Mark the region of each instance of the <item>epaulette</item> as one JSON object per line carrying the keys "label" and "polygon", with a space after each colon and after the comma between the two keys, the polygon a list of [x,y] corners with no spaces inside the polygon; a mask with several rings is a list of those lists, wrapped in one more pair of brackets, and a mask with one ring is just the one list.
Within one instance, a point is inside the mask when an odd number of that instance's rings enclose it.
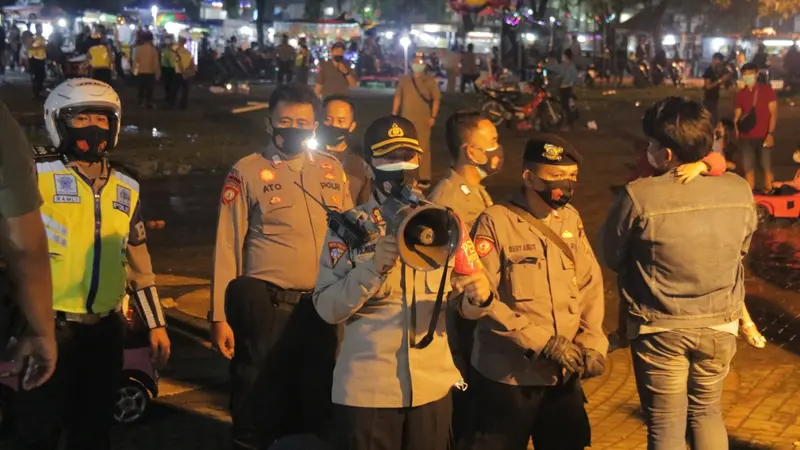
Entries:
{"label": "epaulette", "polygon": [[35,162],[43,162],[55,160],[59,160],[61,156],[54,147],[34,146],[32,148],[32,152]]}

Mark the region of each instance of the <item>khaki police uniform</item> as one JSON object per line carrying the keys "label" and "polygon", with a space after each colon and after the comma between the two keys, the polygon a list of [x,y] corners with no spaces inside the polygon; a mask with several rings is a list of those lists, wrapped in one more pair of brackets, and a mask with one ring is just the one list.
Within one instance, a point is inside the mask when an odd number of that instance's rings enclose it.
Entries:
{"label": "khaki police uniform", "polygon": [[356,154],[351,148],[345,150],[346,153],[341,161],[346,174],[349,185],[349,189],[354,205],[360,205],[368,201],[372,191],[371,184],[371,180],[368,175],[368,167],[364,159]]}
{"label": "khaki police uniform", "polygon": [[[334,404],[333,449],[347,448],[356,450],[373,448],[398,449],[426,449],[437,450],[446,448],[449,437],[451,408],[449,392],[460,376],[453,362],[447,341],[444,314],[440,315],[434,340],[426,348],[413,348],[427,334],[444,268],[427,272],[416,271],[398,260],[393,268],[384,275],[380,274],[373,261],[375,242],[370,243],[360,248],[351,248],[333,232],[329,230],[320,259],[320,269],[313,303],[325,322],[344,324],[344,332],[334,374],[332,396]],[[382,130],[384,141],[376,146],[366,145],[376,153],[389,146],[418,149],[412,123],[402,118],[391,116],[406,135],[389,139],[384,136],[390,126],[385,122],[389,118],[380,119],[367,130],[367,143],[377,124],[386,125]],[[376,190],[368,202],[355,208],[384,235],[385,223],[380,211],[382,195]]]}
{"label": "khaki police uniform", "polygon": [[483,185],[470,185],[463,177],[451,169],[447,176],[440,181],[432,190],[428,198],[431,202],[442,205],[448,206],[454,210],[465,223],[468,229],[471,229],[477,217],[489,207],[493,205],[493,201]]}
{"label": "khaki police uniform", "polygon": [[[236,348],[231,364],[232,386],[231,399],[235,448],[246,448],[256,440],[252,414],[255,401],[264,415],[259,425],[264,439],[271,442],[287,432],[287,423],[318,426],[327,410],[322,406],[309,407],[295,397],[301,393],[310,395],[319,380],[300,380],[300,357],[322,365],[301,371],[308,376],[324,375],[327,359],[331,370],[336,347],[335,329],[320,321],[313,311],[310,294],[315,285],[319,257],[327,230],[327,212],[318,202],[335,211],[351,209],[352,205],[343,170],[337,159],[324,153],[306,154],[286,160],[271,144],[266,150],[245,157],[236,163],[226,178],[221,198],[213,270],[210,322],[228,321],[234,332]],[[275,369],[262,373],[265,392],[254,393],[256,382],[264,364]],[[327,386],[319,387],[317,397],[308,401],[316,405],[320,396],[329,402],[329,380]],[[308,327],[305,334],[296,329],[300,325]],[[300,343],[308,341],[310,349],[301,348]]]}
{"label": "khaki police uniform", "polygon": [[[537,450],[565,450],[582,449],[590,443],[589,423],[583,405],[584,398],[577,375],[568,376],[557,363],[544,357],[542,351],[553,335],[565,336],[578,345],[596,351],[605,356],[609,344],[601,326],[605,314],[602,275],[577,210],[570,205],[552,211],[541,221],[566,243],[574,257],[575,263],[530,222],[501,204],[490,207],[478,219],[473,230],[475,246],[498,297],[487,309],[488,316],[478,321],[471,361],[474,370],[470,376],[470,395],[474,406],[466,448],[474,450],[502,448],[511,450],[526,449],[531,436]],[[510,199],[512,203],[533,213],[521,191]]]}

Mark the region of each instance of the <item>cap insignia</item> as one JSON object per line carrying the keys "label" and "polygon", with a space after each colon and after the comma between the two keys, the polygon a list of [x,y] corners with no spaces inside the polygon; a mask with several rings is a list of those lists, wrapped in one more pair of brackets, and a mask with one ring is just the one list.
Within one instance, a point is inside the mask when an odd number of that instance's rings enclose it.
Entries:
{"label": "cap insignia", "polygon": [[550,144],[544,144],[544,151],[543,156],[547,159],[553,161],[560,161],[562,158],[562,154],[565,150],[563,148]]}
{"label": "cap insignia", "polygon": [[395,123],[394,123],[388,132],[388,136],[392,138],[403,137],[404,133],[402,129]]}

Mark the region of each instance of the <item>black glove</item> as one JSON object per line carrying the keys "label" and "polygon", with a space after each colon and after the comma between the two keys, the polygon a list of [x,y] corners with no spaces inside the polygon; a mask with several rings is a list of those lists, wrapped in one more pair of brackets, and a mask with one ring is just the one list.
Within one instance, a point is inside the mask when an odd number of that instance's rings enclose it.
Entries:
{"label": "black glove", "polygon": [[557,335],[552,337],[545,346],[542,352],[545,357],[557,363],[569,372],[574,373],[582,373],[584,367],[583,354],[581,348],[566,337]]}
{"label": "black glove", "polygon": [[602,354],[592,349],[582,348],[584,371],[582,378],[586,379],[596,377],[602,375],[605,369],[605,360]]}

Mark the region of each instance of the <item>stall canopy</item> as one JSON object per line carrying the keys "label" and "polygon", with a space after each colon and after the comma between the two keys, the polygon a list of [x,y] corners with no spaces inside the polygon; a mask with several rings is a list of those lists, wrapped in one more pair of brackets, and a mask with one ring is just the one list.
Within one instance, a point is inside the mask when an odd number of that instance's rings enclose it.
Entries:
{"label": "stall canopy", "polygon": [[361,25],[358,21],[352,20],[320,20],[316,21],[300,20],[291,20],[287,21],[274,21],[274,27],[275,35],[287,34],[292,37],[303,35],[315,38],[334,39],[348,39],[359,38],[361,35]]}
{"label": "stall canopy", "polygon": [[164,26],[168,23],[183,23],[185,24],[190,22],[190,18],[183,13],[175,12],[170,12],[168,13],[158,14],[156,22],[156,26]]}
{"label": "stall canopy", "polygon": [[182,6],[169,1],[138,0],[128,4],[124,8],[125,11],[151,11],[153,6],[156,6],[160,12],[185,12],[185,8]]}
{"label": "stall canopy", "polygon": [[45,6],[40,4],[38,5],[18,5],[6,6],[2,8],[2,12],[7,15],[9,19],[26,21],[31,20],[55,20],[66,16],[65,11],[58,7],[54,6]]}

